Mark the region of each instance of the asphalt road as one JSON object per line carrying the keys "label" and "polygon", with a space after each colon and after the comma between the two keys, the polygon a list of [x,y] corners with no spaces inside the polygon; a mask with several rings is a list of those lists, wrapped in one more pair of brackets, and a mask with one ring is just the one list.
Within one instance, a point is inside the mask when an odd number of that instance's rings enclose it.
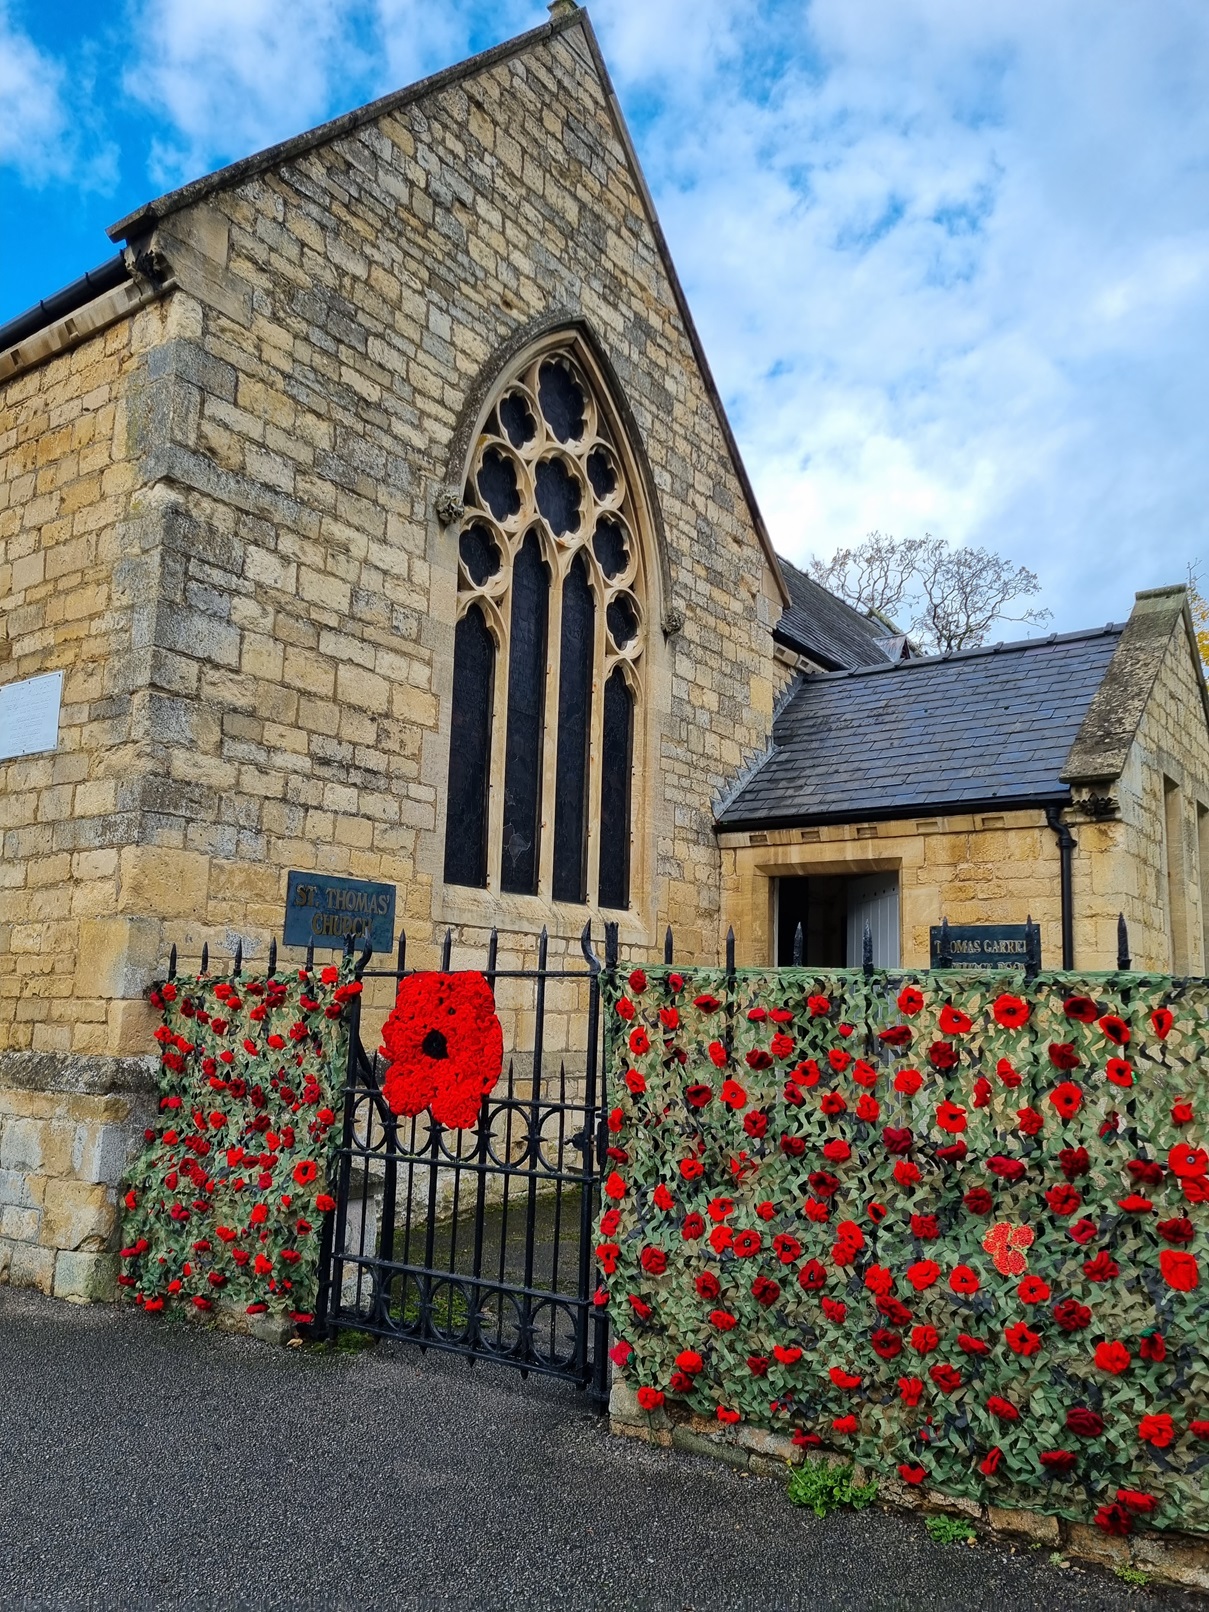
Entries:
{"label": "asphalt road", "polygon": [[1051,1567],[1047,1552],[933,1544],[920,1518],[872,1510],[820,1519],[789,1506],[779,1483],[611,1438],[571,1388],[400,1346],[337,1354],[278,1348],[105,1307],[78,1308],[0,1287],[0,1608],[253,1608],[428,1609],[707,1612],[855,1612],[859,1609],[920,1609],[929,1612],[1147,1612],[1205,1604],[1180,1592],[1130,1588],[1106,1573]]}

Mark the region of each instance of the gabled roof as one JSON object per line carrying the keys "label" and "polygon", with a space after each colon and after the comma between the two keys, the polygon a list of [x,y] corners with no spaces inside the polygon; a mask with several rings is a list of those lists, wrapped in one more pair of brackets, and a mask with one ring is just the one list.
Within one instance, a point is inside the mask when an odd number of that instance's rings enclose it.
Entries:
{"label": "gabled roof", "polygon": [[1122,628],[1111,625],[1103,629],[1006,644],[852,671],[804,676],[774,724],[773,745],[766,757],[718,813],[718,828],[729,829],[857,821],[975,807],[1058,804],[1071,799],[1062,775],[1072,745],[1120,641]]}
{"label": "gabled roof", "polygon": [[559,35],[578,29],[600,80],[618,141],[623,149],[704,386],[714,411],[757,536],[785,605],[790,602],[786,585],[676,270],[587,11],[573,5],[536,28],[306,132],[237,161],[147,203],[110,226],[107,233],[114,242],[145,239],[157,223],[190,206],[351,133],[382,116],[401,109],[528,51]]}
{"label": "gabled roof", "polygon": [[886,625],[872,620],[832,593],[782,557],[777,557],[791,599],[774,630],[774,639],[806,655],[827,670],[850,670],[864,666],[883,665],[894,657],[882,646],[889,642]]}

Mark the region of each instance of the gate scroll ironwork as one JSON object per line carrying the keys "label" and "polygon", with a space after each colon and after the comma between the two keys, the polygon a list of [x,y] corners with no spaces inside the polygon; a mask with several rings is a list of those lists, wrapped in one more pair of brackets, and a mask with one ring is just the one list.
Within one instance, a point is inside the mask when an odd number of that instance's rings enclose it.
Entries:
{"label": "gate scroll ironwork", "polygon": [[[444,1129],[427,1111],[413,1118],[392,1113],[382,1094],[385,1059],[361,1044],[359,1004],[352,1021],[341,1141],[334,1158],[337,1207],[328,1230],[315,1330],[353,1329],[570,1380],[603,1401],[607,1392],[607,1317],[593,1301],[597,1281],[593,1248],[606,1135],[601,1098],[601,965],[586,924],[580,941],[585,967],[549,967],[547,931],[539,935],[536,968],[500,969],[496,933],[491,933],[483,972],[494,993],[500,981],[519,982],[518,996],[531,986],[532,1003],[512,1012],[513,1023],[532,1023],[532,1046],[509,1052],[499,1084],[483,1100],[475,1129]],[[582,1012],[559,1016],[584,1027],[571,1069],[564,1050],[554,1071],[545,1053],[548,988],[557,981],[580,996]],[[405,936],[401,936],[395,969],[362,969],[363,979],[407,977]],[[606,925],[606,960],[616,965],[616,925]],[[449,971],[452,940],[447,931],[440,969]]]}

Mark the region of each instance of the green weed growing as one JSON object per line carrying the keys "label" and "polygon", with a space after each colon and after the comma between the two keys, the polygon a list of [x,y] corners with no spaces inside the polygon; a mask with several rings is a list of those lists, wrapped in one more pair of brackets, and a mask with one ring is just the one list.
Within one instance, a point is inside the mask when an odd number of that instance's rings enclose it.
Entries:
{"label": "green weed growing", "polygon": [[873,1502],[878,1492],[877,1480],[872,1480],[863,1486],[852,1483],[852,1468],[844,1465],[832,1466],[822,1461],[807,1461],[790,1475],[786,1492],[791,1503],[812,1509],[818,1517],[824,1517],[831,1511],[844,1507],[863,1509]]}

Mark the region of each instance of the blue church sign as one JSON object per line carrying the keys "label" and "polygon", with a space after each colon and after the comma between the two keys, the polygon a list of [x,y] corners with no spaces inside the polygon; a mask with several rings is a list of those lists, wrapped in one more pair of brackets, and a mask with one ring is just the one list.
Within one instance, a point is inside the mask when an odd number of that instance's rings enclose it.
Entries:
{"label": "blue church sign", "polygon": [[349,935],[360,946],[367,935],[375,952],[390,953],[394,943],[396,891],[393,885],[292,870],[288,874],[287,898],[283,938],[286,945],[305,946],[313,942],[317,948],[343,948]]}

